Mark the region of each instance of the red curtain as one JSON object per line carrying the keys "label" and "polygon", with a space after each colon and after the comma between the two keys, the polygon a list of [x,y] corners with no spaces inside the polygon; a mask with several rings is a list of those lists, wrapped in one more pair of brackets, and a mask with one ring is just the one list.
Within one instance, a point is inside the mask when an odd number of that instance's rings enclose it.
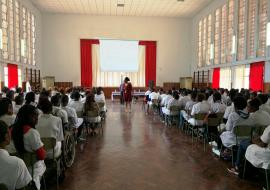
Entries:
{"label": "red curtain", "polygon": [[220,68],[214,68],[213,72],[212,81],[212,88],[214,89],[218,89],[219,88],[220,78]]}
{"label": "red curtain", "polygon": [[154,81],[154,85],[156,85],[156,45],[157,45],[156,41],[141,41],[140,40],[139,45],[144,45],[146,49],[145,62],[145,85],[147,85],[149,81]]}
{"label": "red curtain", "polygon": [[8,88],[13,88],[18,86],[18,66],[14,64],[9,64],[7,65],[8,69]]}
{"label": "red curtain", "polygon": [[99,44],[99,40],[89,39],[82,39],[80,40],[81,54],[81,86],[84,87],[92,87],[92,45],[95,44]]}
{"label": "red curtain", "polygon": [[264,68],[265,62],[258,62],[250,65],[250,69],[249,82],[249,88],[254,91],[259,91],[259,90],[263,91],[264,83]]}

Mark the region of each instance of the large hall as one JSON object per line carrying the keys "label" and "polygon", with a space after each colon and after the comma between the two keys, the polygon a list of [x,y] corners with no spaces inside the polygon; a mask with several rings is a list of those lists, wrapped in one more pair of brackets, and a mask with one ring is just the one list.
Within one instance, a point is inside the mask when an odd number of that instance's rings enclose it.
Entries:
{"label": "large hall", "polygon": [[69,190],[176,190],[180,189],[217,190],[235,189],[248,190],[270,190],[270,0],[0,0],[0,190],[48,190],[52,189]]}

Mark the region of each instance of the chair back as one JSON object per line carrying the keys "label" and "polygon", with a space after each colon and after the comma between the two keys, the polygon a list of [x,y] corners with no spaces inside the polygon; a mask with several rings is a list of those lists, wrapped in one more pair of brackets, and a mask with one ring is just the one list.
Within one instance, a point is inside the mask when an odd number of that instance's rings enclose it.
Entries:
{"label": "chair back", "polygon": [[103,108],[105,105],[105,103],[103,102],[97,102],[97,103],[99,107],[99,108]]}
{"label": "chair back", "polygon": [[83,111],[78,111],[76,112],[77,116],[78,117],[83,117]]}
{"label": "chair back", "polygon": [[5,184],[1,183],[0,184],[0,190],[8,190],[8,188]]}
{"label": "chair back", "polygon": [[250,139],[252,130],[253,127],[250,125],[244,125],[236,124],[233,130],[234,133],[236,137],[236,144],[239,144],[239,140],[240,141],[244,139]]}
{"label": "chair back", "polygon": [[209,114],[205,113],[198,113],[194,115],[194,119],[197,120],[204,120],[207,116]]}
{"label": "chair back", "polygon": [[99,112],[95,110],[90,110],[92,111],[87,111],[87,117],[91,118],[98,117],[99,116]]}
{"label": "chair back", "polygon": [[158,105],[159,104],[159,100],[157,99],[152,99],[151,101],[153,105]]}
{"label": "chair back", "polygon": [[218,126],[221,122],[222,124],[222,121],[224,113],[216,113],[208,115],[207,122],[208,126]]}
{"label": "chair back", "polygon": [[56,139],[52,137],[48,137],[46,138],[41,138],[42,141],[44,145],[44,147],[46,151],[49,150],[53,149],[53,151],[56,145]]}
{"label": "chair back", "polygon": [[178,106],[170,106],[170,109],[169,107],[170,112],[179,112],[180,111],[180,107]]}

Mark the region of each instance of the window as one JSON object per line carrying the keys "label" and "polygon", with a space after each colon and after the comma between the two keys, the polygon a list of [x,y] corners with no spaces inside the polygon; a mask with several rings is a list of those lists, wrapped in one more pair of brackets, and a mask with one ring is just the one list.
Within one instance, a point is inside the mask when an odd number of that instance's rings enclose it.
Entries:
{"label": "window", "polygon": [[228,63],[232,62],[232,49],[233,41],[232,43],[234,32],[234,0],[229,0],[228,7],[228,11],[227,28],[227,49],[226,53],[227,57],[227,61]]}
{"label": "window", "polygon": [[214,34],[215,32],[214,37],[214,64],[219,64],[220,52],[220,18],[221,14],[220,13],[220,9],[217,9],[215,12],[215,23]]}
{"label": "window", "polygon": [[229,68],[221,68],[220,71],[220,88],[231,89],[231,69]]}
{"label": "window", "polygon": [[248,14],[248,18],[247,39],[247,52],[248,58],[254,58],[255,56],[255,25],[256,7],[256,2],[258,1],[253,0],[248,2],[250,3],[248,4],[249,8]]}
{"label": "window", "polygon": [[260,0],[259,3],[259,18],[258,35],[258,48],[257,55],[258,57],[262,57],[265,56],[266,42],[266,34],[267,16],[267,0]]}
{"label": "window", "polygon": [[233,86],[234,89],[240,89],[242,88],[249,89],[249,73],[250,69],[249,65],[244,65],[240,66],[234,67]]}
{"label": "window", "polygon": [[3,46],[2,53],[3,59],[8,59],[8,19],[7,21],[8,16],[7,5],[7,0],[2,0],[1,11],[2,9],[2,41],[3,45],[1,46]]}
{"label": "window", "polygon": [[208,16],[208,23],[207,28],[208,26],[207,33],[207,49],[206,60],[206,64],[209,65],[211,64],[211,59],[210,55],[212,50],[211,49],[211,42],[212,42],[211,38],[212,30],[211,31],[212,25],[212,18],[211,14],[209,15]]}
{"label": "window", "polygon": [[4,67],[4,86],[7,87],[8,87],[8,67]]}
{"label": "window", "polygon": [[227,16],[226,18],[227,12],[226,13],[227,9],[226,4],[222,7],[222,13],[221,28],[221,63],[226,63],[226,43],[225,45],[226,39],[226,24]]}
{"label": "window", "polygon": [[21,55],[22,57],[21,58],[23,63],[27,63],[27,57],[26,59],[27,53],[27,48],[25,47],[26,45],[27,32],[26,17],[26,8],[24,7],[22,7],[22,33],[21,48],[21,52],[22,50]]}
{"label": "window", "polygon": [[22,74],[21,69],[18,69],[18,86],[21,87],[22,87]]}
{"label": "window", "polygon": [[9,25],[8,30],[9,28],[9,37],[8,35],[9,39],[9,60],[14,61],[14,49],[15,51],[14,46],[14,17],[13,0],[8,0],[8,12],[9,16],[8,20],[9,19],[8,23]]}
{"label": "window", "polygon": [[199,23],[198,34],[198,67],[201,67],[202,65],[202,19]]}
{"label": "window", "polygon": [[31,28],[32,32],[31,30],[32,38],[32,45],[31,49],[32,53],[32,64],[35,65],[36,65],[35,55],[36,55],[35,43],[36,41],[36,26],[35,21],[35,17],[32,13],[31,18]]}
{"label": "window", "polygon": [[202,50],[203,52],[202,53],[203,61],[202,62],[204,66],[206,59],[206,47],[207,43],[206,45],[207,31],[207,18],[204,18],[203,21],[203,37]]}
{"label": "window", "polygon": [[29,11],[27,11],[27,44],[26,42],[27,46],[26,44],[27,48],[27,58],[28,64],[32,64],[32,45],[31,40],[32,42],[31,32],[32,28],[31,30],[31,15]]}
{"label": "window", "polygon": [[16,62],[20,62],[20,12],[18,0],[15,0],[15,53],[16,59],[15,57]]}
{"label": "window", "polygon": [[237,60],[239,60],[240,61],[245,59],[245,51],[244,53],[245,47],[245,14],[246,0],[241,0],[237,2],[239,2],[238,15],[238,39],[237,56]]}

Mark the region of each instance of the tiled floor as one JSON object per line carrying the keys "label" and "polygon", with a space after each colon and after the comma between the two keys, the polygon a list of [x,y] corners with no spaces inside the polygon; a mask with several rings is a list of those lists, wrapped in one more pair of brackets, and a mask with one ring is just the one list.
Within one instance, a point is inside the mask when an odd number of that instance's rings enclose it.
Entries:
{"label": "tiled floor", "polygon": [[89,137],[85,146],[78,146],[75,164],[67,171],[65,181],[60,185],[60,189],[71,190],[75,189],[88,190],[174,190],[187,190],[192,189],[207,190],[214,189],[212,190],[257,189],[262,189],[258,185],[245,181],[239,179],[226,172],[228,163],[215,158],[210,152],[210,148],[204,153],[202,143],[191,143],[191,137],[186,135],[174,128],[166,128],[157,116],[150,115],[146,116],[142,111],[140,103],[134,104],[132,109],[132,113],[125,113],[123,108],[118,102],[113,104],[109,102],[107,116],[104,133],[103,137]]}

